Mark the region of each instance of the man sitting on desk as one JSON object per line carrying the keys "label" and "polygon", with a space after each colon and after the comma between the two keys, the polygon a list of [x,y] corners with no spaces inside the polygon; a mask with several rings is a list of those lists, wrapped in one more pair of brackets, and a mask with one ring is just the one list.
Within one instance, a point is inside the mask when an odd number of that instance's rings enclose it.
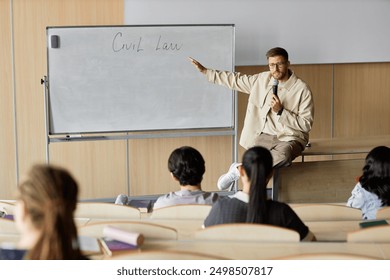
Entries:
{"label": "man sitting on desk", "polygon": [[306,83],[297,77],[293,71],[289,69],[290,64],[287,51],[281,47],[277,47],[269,50],[266,55],[270,72],[268,71],[253,75],[243,75],[239,73],[209,69],[205,67],[197,61],[191,58],[192,63],[199,71],[207,76],[208,81],[216,84],[225,86],[231,89],[249,94],[247,109],[244,125],[241,136],[240,145],[246,149],[259,145],[269,149],[272,155],[274,167],[278,167],[289,166],[296,157],[300,155],[308,142],[309,134],[313,123],[314,107],[311,90]]}

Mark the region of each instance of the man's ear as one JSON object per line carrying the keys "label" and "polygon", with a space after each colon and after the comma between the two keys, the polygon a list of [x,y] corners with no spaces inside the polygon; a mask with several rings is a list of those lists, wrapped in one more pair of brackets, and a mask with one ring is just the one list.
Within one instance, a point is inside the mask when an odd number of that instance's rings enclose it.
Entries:
{"label": "man's ear", "polygon": [[240,165],[239,167],[238,165],[239,174],[240,172],[240,177],[242,177],[246,176],[246,173],[242,165]]}
{"label": "man's ear", "polygon": [[174,173],[170,172],[172,179],[176,181],[180,181],[172,174]]}

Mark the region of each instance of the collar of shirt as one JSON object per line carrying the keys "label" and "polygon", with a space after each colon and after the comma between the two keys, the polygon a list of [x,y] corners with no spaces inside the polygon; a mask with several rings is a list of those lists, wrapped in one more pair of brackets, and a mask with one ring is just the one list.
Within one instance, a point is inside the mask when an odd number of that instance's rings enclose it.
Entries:
{"label": "collar of shirt", "polygon": [[246,203],[249,203],[249,194],[245,193],[241,191],[239,191],[229,197],[234,198],[235,198],[242,201]]}
{"label": "collar of shirt", "polygon": [[196,195],[204,192],[201,190],[195,190],[191,191],[186,189],[181,189],[183,190],[176,191],[175,194],[181,196],[191,196]]}
{"label": "collar of shirt", "polygon": [[297,77],[293,71],[291,70],[289,70],[290,74],[291,74],[288,80],[282,83],[280,83],[280,86],[284,88],[289,91],[291,88],[295,83],[297,79]]}
{"label": "collar of shirt", "polygon": [[[293,71],[289,69],[290,76],[288,80],[284,82],[279,82],[278,87],[283,88],[287,89],[285,90],[290,90],[291,88],[295,83],[297,79],[297,77]],[[271,72],[269,72],[269,76],[268,87],[270,89],[272,88],[274,79],[272,77]]]}

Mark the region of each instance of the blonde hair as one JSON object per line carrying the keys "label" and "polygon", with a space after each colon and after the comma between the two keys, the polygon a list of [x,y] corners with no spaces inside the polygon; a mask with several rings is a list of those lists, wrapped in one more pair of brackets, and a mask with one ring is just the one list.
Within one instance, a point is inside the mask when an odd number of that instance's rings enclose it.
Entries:
{"label": "blonde hair", "polygon": [[82,255],[78,246],[77,231],[74,221],[73,216],[77,204],[78,190],[78,184],[69,172],[63,168],[47,165],[34,165],[30,170],[25,180],[18,186],[19,194],[19,199],[23,201],[25,206],[25,210],[31,218],[32,223],[41,233],[36,245],[28,251],[26,258],[39,260],[80,259]]}

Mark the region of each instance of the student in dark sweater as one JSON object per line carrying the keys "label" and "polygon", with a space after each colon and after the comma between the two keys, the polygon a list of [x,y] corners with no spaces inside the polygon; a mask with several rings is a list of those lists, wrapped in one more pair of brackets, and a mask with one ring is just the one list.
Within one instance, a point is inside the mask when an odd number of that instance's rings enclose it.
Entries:
{"label": "student in dark sweater", "polygon": [[291,208],[290,206],[284,203],[267,199],[266,186],[273,173],[273,161],[270,152],[265,148],[257,146],[249,149],[244,153],[242,163],[239,167],[240,176],[243,184],[243,190],[238,192],[231,196],[220,198],[213,206],[208,216],[203,223],[205,227],[218,224],[235,223],[251,223],[268,224],[291,229],[298,232],[301,240],[310,241],[315,239],[314,235],[310,232],[308,228]]}

